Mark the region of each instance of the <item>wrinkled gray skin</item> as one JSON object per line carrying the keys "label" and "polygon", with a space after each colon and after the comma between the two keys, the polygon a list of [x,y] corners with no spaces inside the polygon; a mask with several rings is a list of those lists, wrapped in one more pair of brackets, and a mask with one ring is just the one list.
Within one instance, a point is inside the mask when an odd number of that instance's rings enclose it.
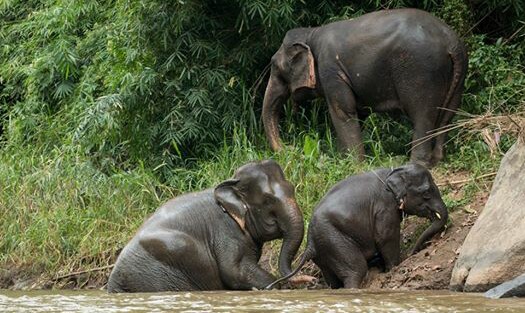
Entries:
{"label": "wrinkled gray skin", "polygon": [[432,223],[420,236],[410,254],[417,252],[427,241],[444,227],[448,218],[447,209],[441,198],[440,193],[429,171],[420,164],[411,164],[395,169],[380,169],[366,173],[349,177],[335,185],[320,202],[314,211],[309,225],[307,246],[297,269],[289,275],[280,279],[266,288],[270,288],[277,283],[291,277],[311,258],[319,266],[328,285],[334,288],[358,288],[366,274],[368,269],[367,263],[378,257],[382,258],[385,269],[389,270],[400,262],[400,224],[402,219],[401,202],[404,212],[409,215],[415,215],[428,218]]}
{"label": "wrinkled gray skin", "polygon": [[276,162],[267,160],[260,162],[247,164],[239,168],[232,179],[223,182],[215,188],[180,196],[169,201],[161,207],[143,224],[134,237],[123,249],[110,276],[107,288],[109,292],[142,292],[233,289],[239,290],[265,287],[276,279],[258,265],[263,243],[275,239],[284,238],[279,259],[279,268],[282,276],[291,272],[291,262],[297,252],[303,237],[303,223],[302,214],[295,201],[294,188],[285,178],[282,170]]}
{"label": "wrinkled gray skin", "polygon": [[416,141],[427,135],[431,131],[449,123],[460,103],[468,62],[465,46],[452,29],[429,13],[415,9],[396,9],[370,13],[351,20],[341,21],[314,28],[299,28],[288,31],[280,48],[271,58],[271,74],[265,94],[263,105],[263,119],[266,135],[273,150],[281,149],[278,127],[279,111],[290,95],[296,104],[321,96],[326,99],[341,151],[354,150],[361,159],[364,155],[359,120],[364,120],[371,110],[377,112],[400,111],[409,117],[414,128],[411,160],[431,167],[443,158],[443,146],[447,134],[441,135],[416,145]]}

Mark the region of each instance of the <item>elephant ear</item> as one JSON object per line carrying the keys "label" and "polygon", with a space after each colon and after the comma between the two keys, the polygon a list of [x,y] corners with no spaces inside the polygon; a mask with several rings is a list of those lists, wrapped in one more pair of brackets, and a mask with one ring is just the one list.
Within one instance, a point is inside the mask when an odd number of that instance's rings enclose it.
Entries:
{"label": "elephant ear", "polygon": [[385,182],[387,186],[394,194],[399,201],[404,198],[407,192],[406,187],[406,181],[405,172],[404,168],[396,168],[388,175]]}
{"label": "elephant ear", "polygon": [[314,64],[314,59],[310,47],[304,43],[299,42],[293,44],[291,48],[290,57],[291,71],[292,73],[290,83],[292,92],[302,88],[315,89],[316,83],[315,69]]}
{"label": "elephant ear", "polygon": [[242,199],[238,190],[236,187],[239,182],[239,179],[230,179],[232,180],[227,180],[218,185],[214,190],[214,196],[216,200],[219,205],[239,226],[243,232],[246,232],[245,223],[245,217],[248,210],[247,206]]}

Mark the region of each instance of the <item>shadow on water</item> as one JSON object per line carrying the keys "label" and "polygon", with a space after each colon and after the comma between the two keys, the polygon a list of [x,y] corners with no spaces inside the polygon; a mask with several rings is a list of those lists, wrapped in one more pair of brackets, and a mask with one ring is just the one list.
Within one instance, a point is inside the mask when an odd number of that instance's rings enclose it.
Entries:
{"label": "shadow on water", "polygon": [[154,312],[350,312],[525,312],[525,299],[510,299],[492,300],[484,298],[481,294],[471,294],[447,292],[397,291],[307,290],[262,291],[230,292],[223,291],[211,292],[146,293],[138,294],[108,294],[103,291],[76,291],[54,290],[32,291],[14,291],[2,290],[0,294],[0,312]]}

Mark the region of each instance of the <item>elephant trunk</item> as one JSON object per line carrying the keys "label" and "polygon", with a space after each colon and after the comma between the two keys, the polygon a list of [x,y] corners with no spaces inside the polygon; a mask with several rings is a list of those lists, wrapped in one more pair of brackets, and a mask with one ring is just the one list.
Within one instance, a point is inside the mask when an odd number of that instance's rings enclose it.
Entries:
{"label": "elephant trunk", "polygon": [[303,238],[304,232],[303,216],[295,200],[291,199],[288,202],[287,212],[284,214],[288,217],[278,218],[281,222],[279,226],[283,235],[283,240],[279,258],[279,270],[282,276],[285,276],[292,272],[291,268],[291,264],[301,244]]}
{"label": "elephant trunk", "polygon": [[425,242],[437,233],[442,229],[443,229],[447,222],[448,218],[448,212],[446,207],[443,202],[438,207],[438,209],[430,210],[431,214],[430,219],[432,223],[420,236],[410,254],[414,254],[420,250]]}
{"label": "elephant trunk", "polygon": [[273,69],[266,89],[263,104],[262,117],[266,135],[270,144],[271,150],[277,151],[281,149],[281,144],[278,127],[279,117],[279,109],[284,103],[289,94],[288,88],[279,77],[278,78]]}
{"label": "elephant trunk", "polygon": [[311,233],[310,235],[311,228],[309,228],[309,232],[308,236],[307,243],[305,250],[301,256],[299,262],[299,263],[295,269],[285,276],[283,276],[280,278],[276,280],[269,285],[265,287],[265,290],[269,290],[271,289],[276,285],[284,281],[289,279],[295,275],[299,272],[306,262],[310,260],[316,256],[316,252],[313,243]]}

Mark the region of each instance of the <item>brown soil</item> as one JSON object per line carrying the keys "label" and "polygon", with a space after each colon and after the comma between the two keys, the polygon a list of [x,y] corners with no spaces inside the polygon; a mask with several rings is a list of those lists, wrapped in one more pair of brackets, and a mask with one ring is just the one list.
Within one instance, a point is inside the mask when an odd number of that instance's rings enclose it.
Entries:
{"label": "brown soil", "polygon": [[6,269],[0,269],[0,289],[26,290],[37,289],[100,289],[105,287],[111,268],[103,269],[98,269],[82,271],[67,273],[69,274],[51,276],[29,266],[8,265]]}

